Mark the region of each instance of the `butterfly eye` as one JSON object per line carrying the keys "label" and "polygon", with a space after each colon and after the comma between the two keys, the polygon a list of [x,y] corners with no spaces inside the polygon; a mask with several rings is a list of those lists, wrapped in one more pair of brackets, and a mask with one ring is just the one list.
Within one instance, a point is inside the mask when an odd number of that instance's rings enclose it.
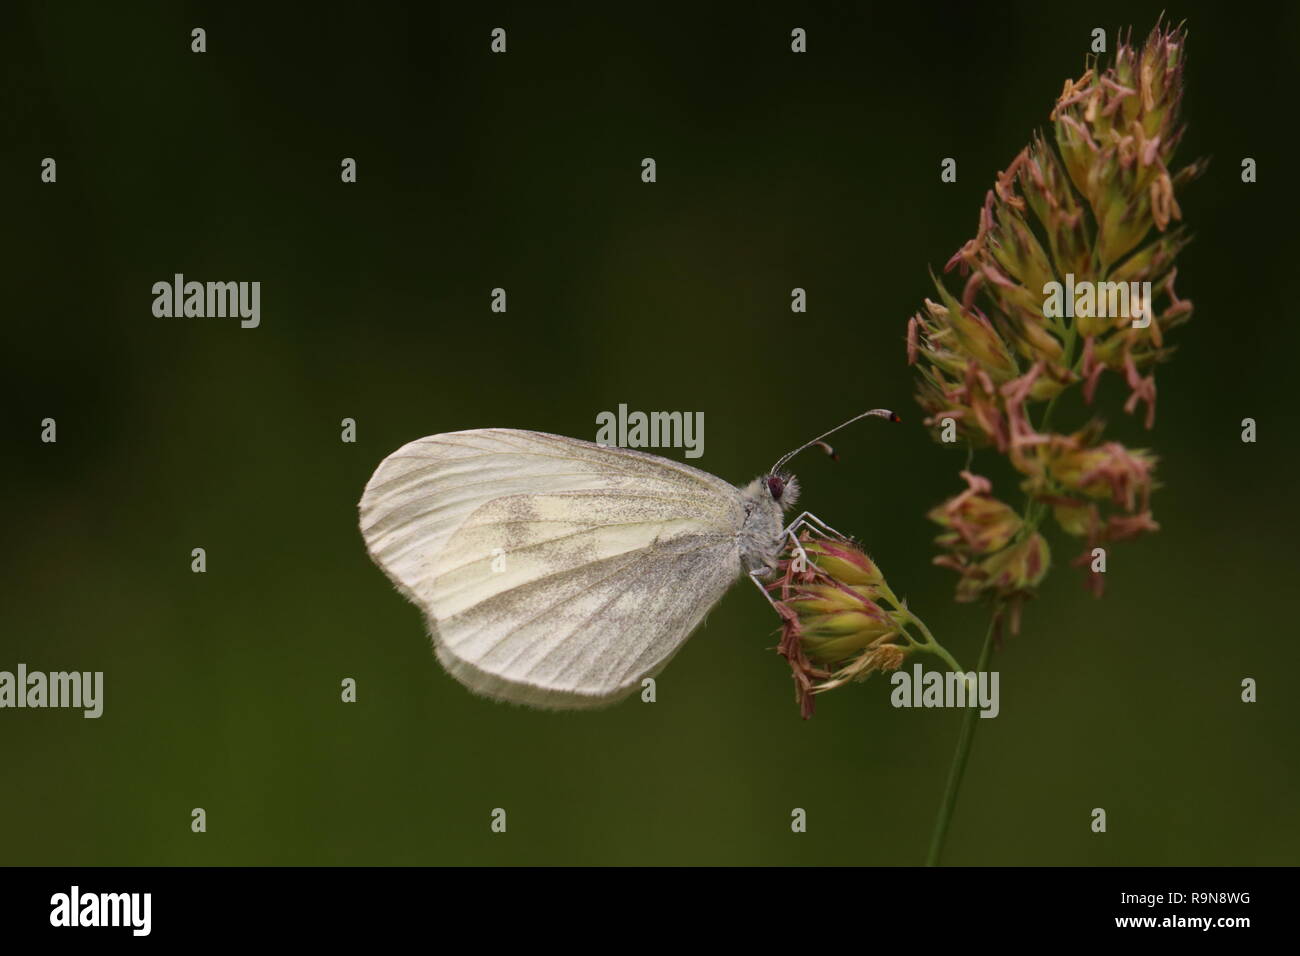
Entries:
{"label": "butterfly eye", "polygon": [[785,489],[785,481],[779,476],[773,475],[766,479],[769,492],[774,500],[779,501],[781,498]]}

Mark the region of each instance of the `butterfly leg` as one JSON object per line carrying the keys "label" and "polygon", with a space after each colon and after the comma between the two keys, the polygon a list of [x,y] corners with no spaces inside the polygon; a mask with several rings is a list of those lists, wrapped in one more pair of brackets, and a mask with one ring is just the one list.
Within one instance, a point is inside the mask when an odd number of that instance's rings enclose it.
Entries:
{"label": "butterfly leg", "polygon": [[760,571],[749,571],[748,577],[760,591],[772,607],[780,613],[780,610],[767,588],[759,577]]}
{"label": "butterfly leg", "polygon": [[806,571],[810,564],[810,560],[805,550],[800,543],[796,535],[792,529],[787,529],[784,533],[792,543],[793,550],[797,556],[798,560],[795,565],[795,570],[801,572]]}
{"label": "butterfly leg", "polygon": [[802,527],[809,527],[816,531],[827,532],[840,539],[847,541],[848,537],[828,525],[811,512],[804,511],[787,526],[785,533],[790,534]]}

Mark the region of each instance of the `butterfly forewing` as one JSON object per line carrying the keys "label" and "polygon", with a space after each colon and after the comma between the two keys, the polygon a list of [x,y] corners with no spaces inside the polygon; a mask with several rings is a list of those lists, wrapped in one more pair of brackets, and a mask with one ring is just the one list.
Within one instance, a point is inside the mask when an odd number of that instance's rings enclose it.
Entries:
{"label": "butterfly forewing", "polygon": [[738,490],[717,477],[663,458],[547,434],[503,429],[487,429],[433,436],[405,445],[379,465],[361,501],[361,525],[371,554],[390,577],[429,617],[439,658],[453,675],[482,694],[539,706],[570,707],[599,705],[619,698],[663,666],[741,571],[735,536],[745,516]]}

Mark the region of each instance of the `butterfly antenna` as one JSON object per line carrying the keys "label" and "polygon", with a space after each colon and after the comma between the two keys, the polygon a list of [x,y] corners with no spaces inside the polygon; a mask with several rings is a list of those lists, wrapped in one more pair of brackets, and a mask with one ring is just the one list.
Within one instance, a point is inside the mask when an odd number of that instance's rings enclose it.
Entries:
{"label": "butterfly antenna", "polygon": [[862,413],[846,421],[790,452],[778,460],[768,473],[775,474],[796,455],[807,449],[816,445],[822,447],[835,461],[838,457],[832,448],[824,439],[849,425],[866,417],[879,417],[887,419],[892,422],[900,422],[901,418],[895,413],[887,409],[873,409]]}
{"label": "butterfly antenna", "polygon": [[818,447],[829,457],[834,461],[839,461],[839,455],[829,443],[820,440],[813,443]]}

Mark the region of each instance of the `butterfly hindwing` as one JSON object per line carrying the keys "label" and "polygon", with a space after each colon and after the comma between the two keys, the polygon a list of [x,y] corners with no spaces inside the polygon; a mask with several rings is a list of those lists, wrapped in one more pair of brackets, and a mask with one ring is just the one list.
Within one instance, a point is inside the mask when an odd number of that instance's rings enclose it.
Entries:
{"label": "butterfly hindwing", "polygon": [[361,524],[368,548],[379,565],[428,616],[439,658],[454,676],[481,694],[538,706],[563,707],[593,706],[618,699],[662,667],[740,573],[736,534],[744,518],[739,492],[726,482],[697,469],[659,457],[558,436],[507,429],[486,429],[432,436],[406,445],[380,463],[361,500]]}

